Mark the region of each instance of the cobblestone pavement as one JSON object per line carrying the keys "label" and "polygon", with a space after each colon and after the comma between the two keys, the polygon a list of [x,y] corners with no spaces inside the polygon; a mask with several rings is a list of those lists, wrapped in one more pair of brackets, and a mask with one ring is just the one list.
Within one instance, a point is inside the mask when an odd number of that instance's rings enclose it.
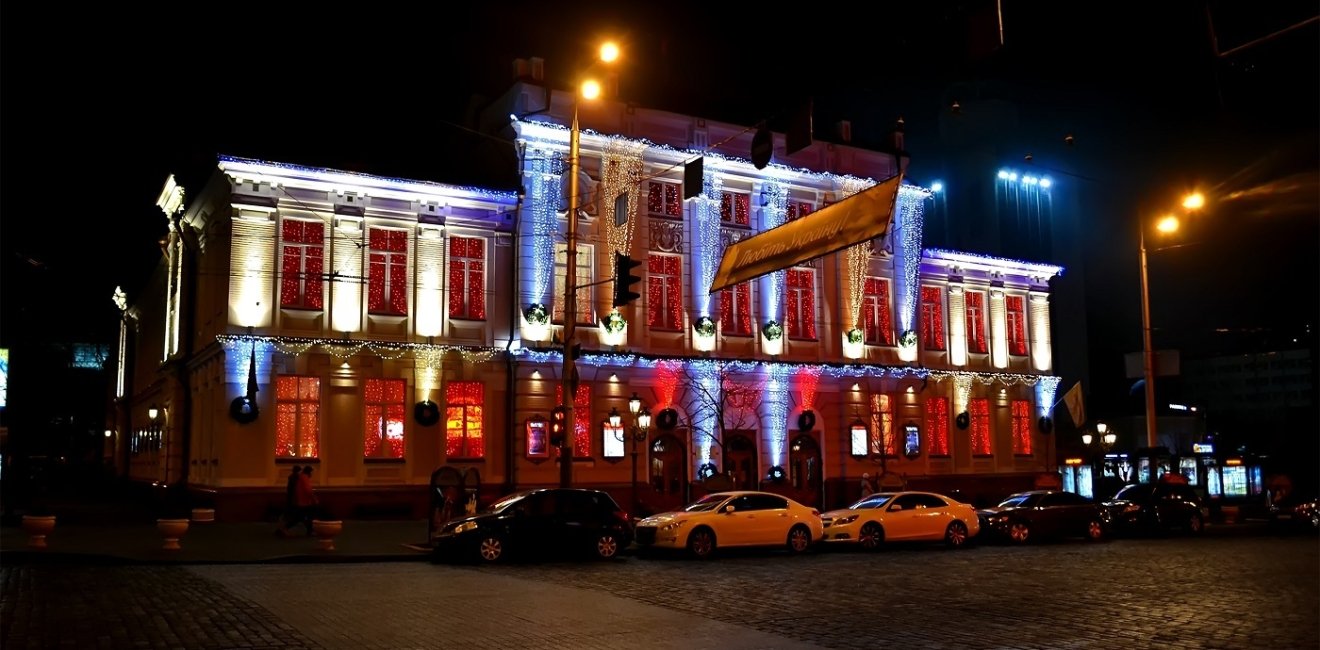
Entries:
{"label": "cobblestone pavement", "polygon": [[703,562],[665,557],[596,563],[517,564],[493,567],[421,564],[281,564],[174,567],[76,567],[39,564],[2,568],[0,644],[7,648],[517,648],[751,649],[756,648],[1108,648],[1135,649],[1320,648],[1320,546],[1314,536],[1170,538],[1046,544],[1024,548],[981,546],[958,551],[919,547],[868,554],[830,549],[795,558],[772,552],[734,554]]}

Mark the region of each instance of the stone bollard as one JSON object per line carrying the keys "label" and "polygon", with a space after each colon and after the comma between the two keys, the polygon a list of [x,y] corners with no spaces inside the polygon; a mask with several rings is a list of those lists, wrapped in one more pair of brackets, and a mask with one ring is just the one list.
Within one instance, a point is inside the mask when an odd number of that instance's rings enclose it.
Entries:
{"label": "stone bollard", "polygon": [[313,533],[317,538],[318,548],[323,551],[331,551],[335,550],[334,543],[334,538],[342,532],[342,521],[338,520],[313,520]]}
{"label": "stone bollard", "polygon": [[46,537],[53,529],[57,518],[53,515],[24,515],[22,519],[22,529],[29,534],[28,547],[36,549],[47,549]]}
{"label": "stone bollard", "polygon": [[180,550],[179,538],[183,536],[188,530],[189,523],[189,519],[157,519],[157,528],[164,538],[163,550]]}

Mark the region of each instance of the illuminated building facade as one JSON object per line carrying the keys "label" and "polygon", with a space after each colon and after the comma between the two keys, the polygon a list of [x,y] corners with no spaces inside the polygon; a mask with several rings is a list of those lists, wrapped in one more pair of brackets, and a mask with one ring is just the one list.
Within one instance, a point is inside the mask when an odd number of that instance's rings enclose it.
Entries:
{"label": "illuminated building facade", "polygon": [[[904,184],[887,235],[712,294],[707,290],[727,245],[825,208],[896,174],[893,155],[819,141],[788,157],[777,135],[773,162],[762,169],[728,152],[749,151],[752,133],[740,127],[613,102],[582,109],[577,341],[582,344],[572,437],[572,485],[612,490],[625,505],[632,482],[631,453],[639,452],[639,509],[676,507],[702,490],[729,486],[773,489],[822,507],[849,501],[861,473],[883,474],[887,484],[991,496],[1026,487],[1053,467],[1050,433],[1058,377],[1054,377],[1049,285],[1061,267],[922,247],[922,215],[931,191]],[[560,346],[564,293],[565,172],[572,98],[521,82],[489,110],[520,153],[521,194],[224,157],[212,182],[192,201],[168,184],[160,202],[171,226],[155,296],[123,301],[130,336],[120,338],[134,363],[121,399],[125,465],[137,481],[179,484],[213,495],[220,518],[256,518],[281,503],[289,466],[310,463],[325,506],[344,517],[364,504],[402,504],[417,514],[426,508],[434,471],[479,477],[482,501],[512,489],[559,484],[559,459],[545,425],[562,394]],[[614,253],[640,260],[640,300],[615,310],[611,301]],[[629,397],[637,394],[655,418],[645,436],[630,437]],[[702,187],[684,200],[684,163],[703,155]],[[608,424],[612,410],[625,415],[622,430]],[[527,105],[546,96],[551,106]]]}

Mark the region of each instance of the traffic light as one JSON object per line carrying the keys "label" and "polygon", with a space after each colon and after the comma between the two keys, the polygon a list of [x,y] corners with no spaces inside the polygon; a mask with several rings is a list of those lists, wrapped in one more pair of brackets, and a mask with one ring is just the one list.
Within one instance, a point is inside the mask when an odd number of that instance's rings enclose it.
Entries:
{"label": "traffic light", "polygon": [[641,281],[641,277],[633,274],[633,270],[643,262],[636,261],[625,255],[615,252],[615,265],[616,273],[614,281],[614,291],[613,306],[618,307],[626,305],[639,298],[640,294],[634,289],[634,285]]}
{"label": "traffic light", "polygon": [[558,447],[563,445],[565,438],[566,409],[561,405],[553,408],[551,412],[550,433],[550,441],[552,446]]}

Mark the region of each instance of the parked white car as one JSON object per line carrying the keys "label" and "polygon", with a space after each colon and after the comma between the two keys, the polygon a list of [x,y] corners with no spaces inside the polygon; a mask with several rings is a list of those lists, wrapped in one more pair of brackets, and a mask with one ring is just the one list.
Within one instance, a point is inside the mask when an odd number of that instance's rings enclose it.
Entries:
{"label": "parked white car", "polygon": [[686,550],[695,558],[708,558],[719,547],[765,547],[784,546],[792,554],[802,553],[822,538],[823,526],[819,511],[778,494],[756,491],[729,491],[709,494],[679,511],[663,513],[646,518],[635,525],[636,541],[643,550],[656,548]]}
{"label": "parked white car", "polygon": [[961,547],[981,530],[976,510],[972,506],[939,494],[915,491],[877,493],[867,496],[847,508],[828,512],[822,515],[824,530],[823,541],[829,543],[858,544],[866,549],[875,549],[887,542],[930,541],[942,541],[952,548]]}

